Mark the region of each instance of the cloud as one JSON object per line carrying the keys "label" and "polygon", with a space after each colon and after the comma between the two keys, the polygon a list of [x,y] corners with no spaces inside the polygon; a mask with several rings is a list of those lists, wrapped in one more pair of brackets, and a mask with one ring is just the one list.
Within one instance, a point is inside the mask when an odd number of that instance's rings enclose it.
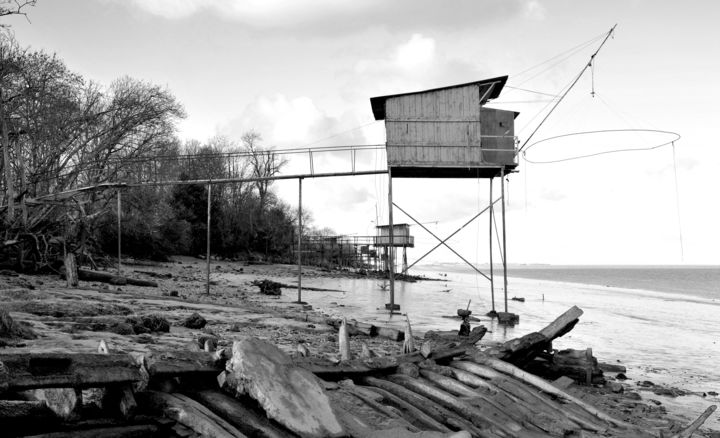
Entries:
{"label": "cloud", "polygon": [[[244,108],[238,116],[232,119],[220,127],[220,132],[237,139],[244,133],[252,129],[262,134],[266,144],[282,148],[298,147],[310,144],[342,130],[345,121],[328,115],[321,109],[308,97],[304,96],[289,98],[283,94],[278,93],[272,96],[261,96]],[[363,144],[364,138],[361,131],[352,131],[332,139],[343,142],[341,144]]]}
{"label": "cloud", "polygon": [[536,0],[531,0],[526,3],[524,7],[524,13],[525,17],[531,20],[541,21],[546,18],[546,10],[544,6],[540,2]]}
{"label": "cloud", "polygon": [[372,27],[385,28],[394,31],[402,31],[410,29],[459,29],[499,23],[505,19],[520,16],[535,17],[544,10],[536,1],[520,0],[456,0],[450,5],[432,0],[396,0],[392,1],[374,0],[357,1],[353,0],[216,0],[110,0],[123,4],[127,4],[153,15],[172,20],[188,18],[203,13],[208,13],[237,22],[255,30],[290,30],[296,32],[321,34],[332,33],[346,33]]}

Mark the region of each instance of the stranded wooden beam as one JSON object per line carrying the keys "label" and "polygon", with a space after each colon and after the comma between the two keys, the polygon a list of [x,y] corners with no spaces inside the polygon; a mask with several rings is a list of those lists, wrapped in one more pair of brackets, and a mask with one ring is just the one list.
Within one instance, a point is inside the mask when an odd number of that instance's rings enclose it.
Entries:
{"label": "stranded wooden beam", "polygon": [[130,285],[148,287],[158,287],[158,285],[155,281],[142,280],[121,276],[106,272],[95,271],[82,269],[77,270],[79,280],[86,281],[94,281],[112,284],[115,285]]}
{"label": "stranded wooden beam", "polygon": [[139,367],[129,355],[123,354],[78,354],[56,353],[0,353],[0,361],[6,370],[6,374],[0,372],[0,387],[5,387],[9,390],[16,391],[39,388],[66,387],[82,388],[102,386],[113,384],[124,384],[136,382],[141,380]]}

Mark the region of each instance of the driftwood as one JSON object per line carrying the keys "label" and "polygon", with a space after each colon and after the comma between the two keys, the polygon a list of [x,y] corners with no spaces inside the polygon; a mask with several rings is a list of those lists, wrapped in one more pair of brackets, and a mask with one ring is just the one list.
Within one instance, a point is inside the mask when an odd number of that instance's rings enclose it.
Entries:
{"label": "driftwood", "polygon": [[465,430],[470,432],[475,436],[490,436],[485,434],[473,424],[442,406],[427,398],[398,384],[382,379],[371,377],[365,377],[362,382],[373,387],[386,391],[418,409],[434,420],[451,428],[457,430]]}
{"label": "driftwood", "polygon": [[218,354],[202,351],[159,351],[146,354],[143,359],[144,366],[151,378],[168,377],[168,376],[177,377],[192,375],[201,375],[214,376],[221,372],[224,368],[225,363],[222,354]]}
{"label": "driftwood", "polygon": [[426,397],[438,404],[459,414],[480,429],[486,430],[492,434],[502,436],[520,436],[520,429],[516,429],[513,425],[505,425],[487,415],[463,400],[433,385],[419,379],[415,379],[400,375],[394,375],[387,378],[392,382],[403,386],[408,389]]}
{"label": "driftwood", "polygon": [[101,428],[82,430],[76,430],[64,432],[57,432],[37,435],[29,436],[25,438],[149,438],[157,436],[159,431],[158,427],[154,425],[132,425],[129,426]]}
{"label": "driftwood", "polygon": [[259,414],[249,409],[237,400],[219,391],[211,390],[204,390],[191,393],[191,397],[200,402],[221,417],[233,425],[241,432],[249,436],[260,438],[284,438],[288,433],[280,429],[271,423],[264,414]]}
{"label": "driftwood", "polygon": [[686,428],[680,432],[672,436],[671,438],[690,438],[695,431],[702,425],[717,408],[717,405],[711,405],[694,421]]}
{"label": "driftwood", "polygon": [[573,306],[540,331],[543,336],[550,341],[562,336],[571,330],[577,322],[579,318],[584,312],[576,306]]}
{"label": "driftwood", "polygon": [[410,322],[409,317],[406,313],[406,326],[405,330],[403,346],[402,350],[403,354],[408,354],[413,352],[416,350],[412,333],[411,323]]}
{"label": "driftwood", "polygon": [[44,401],[38,401],[0,400],[0,428],[24,426],[28,421],[40,421],[44,423],[51,423],[55,422],[59,419],[55,414],[47,405]]}
{"label": "driftwood", "polygon": [[476,354],[474,358],[476,362],[486,365],[496,370],[512,376],[541,390],[547,393],[568,401],[579,406],[587,412],[594,416],[617,426],[625,428],[634,428],[630,424],[615,418],[609,415],[589,404],[563,391],[544,380],[538,377],[524,371],[506,362],[480,354]]}
{"label": "driftwood", "polygon": [[488,353],[497,358],[521,367],[526,365],[545,350],[549,350],[553,340],[569,332],[577,323],[579,318],[584,312],[576,306],[573,306],[540,331],[527,334],[521,337],[507,341],[502,346],[490,349]]}
{"label": "driftwood", "polygon": [[[298,357],[293,359],[294,364],[308,370],[326,380],[341,380],[345,378],[356,378],[371,375],[392,373],[403,363],[419,363],[426,359],[418,351],[403,355],[362,358],[345,361],[336,364],[320,358]],[[447,349],[436,351],[432,358],[437,361],[443,361],[467,354],[465,347],[455,347]]]}
{"label": "driftwood", "polygon": [[343,318],[340,325],[338,332],[338,341],[340,357],[342,361],[346,361],[352,358],[351,354],[349,341],[349,337],[346,320],[347,319]]}
{"label": "driftwood", "polygon": [[197,433],[210,438],[246,438],[244,434],[240,433],[236,428],[200,404],[185,396],[177,394],[169,394],[153,391],[147,391],[137,395],[140,405],[153,411],[159,412],[193,430]]}
{"label": "driftwood", "polygon": [[345,432],[332,410],[329,399],[317,377],[305,369],[294,365],[290,357],[268,342],[252,338],[246,338],[233,343],[233,355],[227,366],[228,380],[238,394],[245,394],[256,400],[264,409],[268,417],[278,422],[296,434],[309,437],[328,437],[343,436]]}
{"label": "driftwood", "polygon": [[77,265],[75,255],[74,253],[67,253],[64,258],[64,262],[66,281],[67,287],[71,288],[73,287],[77,287],[79,283]]}
{"label": "driftwood", "polygon": [[423,412],[419,409],[407,402],[387,391],[376,387],[367,387],[369,391],[373,391],[382,397],[384,402],[400,411],[405,417],[409,418],[412,422],[425,430],[430,430],[442,432],[450,432],[450,429]]}
{"label": "driftwood", "polygon": [[130,356],[123,354],[76,354],[54,353],[0,353],[0,361],[7,370],[6,381],[8,390],[19,391],[38,388],[65,387],[82,388],[104,386],[112,384],[123,384],[136,382],[141,379],[138,367]]}
{"label": "driftwood", "polygon": [[81,269],[77,269],[79,280],[88,281],[107,283],[115,285],[130,285],[146,287],[158,287],[157,283],[153,281],[134,279],[105,272]]}

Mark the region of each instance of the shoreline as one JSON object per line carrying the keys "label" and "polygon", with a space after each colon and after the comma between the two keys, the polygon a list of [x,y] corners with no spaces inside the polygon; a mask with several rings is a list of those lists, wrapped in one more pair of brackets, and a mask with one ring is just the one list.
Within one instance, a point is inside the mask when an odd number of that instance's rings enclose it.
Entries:
{"label": "shoreline", "polygon": [[[4,348],[5,352],[41,351],[94,352],[101,338],[115,351],[128,353],[173,349],[200,351],[199,340],[208,335],[217,336],[219,347],[230,347],[234,339],[243,336],[253,336],[268,340],[290,355],[296,356],[299,344],[303,344],[311,355],[338,360],[337,331],[331,327],[284,318],[281,313],[307,311],[321,316],[320,310],[296,304],[284,296],[276,297],[260,294],[250,282],[265,279],[279,281],[298,278],[294,265],[247,265],[236,262],[212,262],[211,296],[204,295],[204,260],[182,257],[168,263],[125,265],[123,274],[131,277],[152,279],[160,284],[158,288],[146,288],[135,286],[109,286],[97,283],[82,283],[80,288],[69,289],[55,276],[27,276],[11,277],[0,275],[0,298],[15,320],[28,322],[39,335],[38,339],[21,341],[22,346]],[[158,314],[168,320],[171,329],[168,333],[120,334],[107,330],[107,325],[113,321],[123,320],[130,315]],[[403,343],[380,338],[359,336],[350,338],[350,349],[358,355],[363,343],[380,356],[400,354]],[[341,272],[326,272],[310,267],[304,267],[303,278],[349,278]],[[201,330],[187,329],[181,323],[195,311],[207,320],[207,326]],[[678,418],[689,421],[694,411],[680,417],[655,410],[653,415],[659,418]],[[19,277],[35,288],[23,288],[11,283]],[[717,420],[711,419],[707,425],[715,425]],[[415,335],[418,346],[423,339]],[[135,271],[152,272],[154,276]]]}

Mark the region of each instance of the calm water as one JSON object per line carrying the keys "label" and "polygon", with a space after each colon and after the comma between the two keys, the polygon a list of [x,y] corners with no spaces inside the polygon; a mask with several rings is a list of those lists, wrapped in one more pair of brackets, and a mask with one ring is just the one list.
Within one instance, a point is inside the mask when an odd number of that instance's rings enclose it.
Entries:
{"label": "calm water", "polygon": [[[492,308],[489,284],[485,279],[456,266],[425,266],[415,272],[443,280],[396,284],[396,301],[409,316],[416,334],[432,329],[457,329],[460,321],[442,317],[455,315],[458,308],[465,308],[471,299],[470,308],[491,332],[483,339],[483,343],[501,342],[542,328],[572,305],[578,305],[585,312],[572,332],[554,342],[554,348],[593,348],[593,353],[601,362],[625,364],[631,380],[649,380],[697,392],[720,391],[720,369],[717,365],[720,354],[720,267],[662,268],[561,267],[517,268],[510,271],[509,296],[525,297],[525,303],[508,300],[508,310],[520,315],[520,324],[512,328],[499,326],[483,315]],[[344,292],[305,292],[303,298],[316,307],[333,314],[403,327],[404,316],[389,316],[383,307],[389,300],[389,292],[381,290],[376,279],[308,279],[302,281],[309,286],[337,289]],[[666,405],[682,414],[698,414],[710,403],[720,401],[717,397],[686,396],[673,400],[663,399]],[[495,307],[503,311],[502,291],[497,289]],[[720,429],[720,420],[711,418],[710,426]],[[296,298],[294,291],[284,291],[289,300]]]}

